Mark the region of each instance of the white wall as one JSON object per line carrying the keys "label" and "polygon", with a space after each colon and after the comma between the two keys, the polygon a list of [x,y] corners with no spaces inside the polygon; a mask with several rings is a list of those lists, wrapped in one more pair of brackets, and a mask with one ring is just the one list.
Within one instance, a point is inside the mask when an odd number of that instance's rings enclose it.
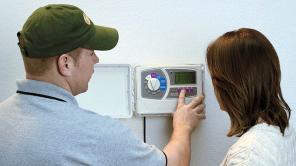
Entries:
{"label": "white wall", "polygon": [[[43,0],[35,1],[29,0],[0,1],[0,18],[1,22],[0,31],[1,38],[0,43],[1,52],[0,59],[0,102],[15,92],[15,79],[24,77],[22,61],[17,45],[17,39],[16,34],[32,11],[38,7],[50,3],[68,3],[76,5],[83,9],[88,16],[97,24],[116,27],[120,34],[120,40],[118,45],[114,50],[107,52],[97,52],[102,63],[158,64],[205,63],[205,51],[208,44],[224,32],[243,27],[248,27],[257,29],[265,34],[275,46],[281,62],[282,76],[282,88],[285,99],[294,110],[296,106],[296,101],[294,95],[296,91],[296,79],[295,75],[296,67],[295,39],[296,35],[296,2],[292,0],[283,1],[269,0],[221,0],[213,1],[189,0],[185,1],[177,0],[164,1],[152,0],[102,0],[98,1],[92,0],[53,0],[49,1]],[[206,93],[207,119],[201,123],[193,135],[192,140],[193,149],[191,166],[213,166],[218,164],[223,158],[229,146],[234,142],[236,138],[227,138],[225,135],[229,126],[228,118],[226,114],[220,111],[214,96],[208,73],[206,73]],[[147,118],[147,141],[162,148],[168,140],[171,132],[171,118]],[[134,118],[123,121],[135,131],[137,135],[142,136],[142,119]]]}

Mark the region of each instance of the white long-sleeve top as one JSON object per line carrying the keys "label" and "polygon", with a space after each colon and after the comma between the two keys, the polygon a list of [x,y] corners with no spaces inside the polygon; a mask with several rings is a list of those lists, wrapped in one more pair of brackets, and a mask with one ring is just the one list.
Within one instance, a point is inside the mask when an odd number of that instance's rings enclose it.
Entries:
{"label": "white long-sleeve top", "polygon": [[254,126],[248,131],[240,137],[236,143],[232,145],[220,166],[296,166],[296,121],[295,114],[292,110],[292,115],[290,119],[290,123],[289,127],[285,131],[284,137],[281,133],[279,127],[275,126],[269,125],[265,123],[258,124]]}

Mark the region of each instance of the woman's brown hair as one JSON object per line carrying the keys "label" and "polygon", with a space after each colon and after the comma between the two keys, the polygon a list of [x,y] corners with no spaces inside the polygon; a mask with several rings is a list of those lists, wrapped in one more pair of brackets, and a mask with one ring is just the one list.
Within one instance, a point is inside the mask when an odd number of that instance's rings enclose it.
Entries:
{"label": "woman's brown hair", "polygon": [[288,105],[283,98],[280,86],[281,74],[279,60],[276,52],[274,48],[267,38],[263,34],[256,30],[252,29],[243,28],[238,30],[227,32],[208,46],[206,58],[216,95],[220,105],[229,114],[231,122],[231,127],[227,135],[228,136],[240,136],[246,132],[259,121],[263,121],[270,125],[278,126],[282,134],[284,135],[284,130],[289,124],[290,113],[291,111]]}

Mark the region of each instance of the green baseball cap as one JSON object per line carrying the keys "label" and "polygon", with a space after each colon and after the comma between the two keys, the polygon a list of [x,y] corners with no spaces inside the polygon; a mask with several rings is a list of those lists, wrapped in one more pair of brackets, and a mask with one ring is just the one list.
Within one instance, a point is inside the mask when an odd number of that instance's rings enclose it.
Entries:
{"label": "green baseball cap", "polygon": [[79,47],[94,50],[110,50],[116,46],[119,37],[116,29],[95,25],[83,11],[76,6],[64,4],[49,4],[34,11],[24,24],[22,30],[17,33],[19,40],[18,44],[23,55],[32,58],[45,58],[60,55],[71,51]]}

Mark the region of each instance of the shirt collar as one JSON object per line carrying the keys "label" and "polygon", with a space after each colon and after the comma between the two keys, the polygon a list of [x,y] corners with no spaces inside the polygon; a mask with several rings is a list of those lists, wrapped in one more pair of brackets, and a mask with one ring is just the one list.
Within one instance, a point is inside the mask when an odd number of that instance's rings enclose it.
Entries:
{"label": "shirt collar", "polygon": [[64,100],[68,103],[78,105],[78,104],[74,96],[69,92],[63,88],[50,83],[41,81],[33,80],[25,79],[27,80],[17,80],[17,90],[31,93],[35,93],[45,95],[50,96]]}

